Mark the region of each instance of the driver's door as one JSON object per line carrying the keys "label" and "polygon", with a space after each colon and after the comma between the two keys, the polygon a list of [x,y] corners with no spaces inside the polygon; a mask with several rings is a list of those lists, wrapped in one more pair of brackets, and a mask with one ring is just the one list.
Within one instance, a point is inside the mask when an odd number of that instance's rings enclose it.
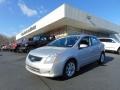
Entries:
{"label": "driver's door", "polygon": [[[79,43],[78,46],[78,51],[79,65],[81,65],[82,66],[89,63],[90,62],[92,53],[93,53],[91,47],[91,42],[90,37],[87,36],[87,37],[82,38]],[[86,47],[81,47],[81,45],[86,45]]]}

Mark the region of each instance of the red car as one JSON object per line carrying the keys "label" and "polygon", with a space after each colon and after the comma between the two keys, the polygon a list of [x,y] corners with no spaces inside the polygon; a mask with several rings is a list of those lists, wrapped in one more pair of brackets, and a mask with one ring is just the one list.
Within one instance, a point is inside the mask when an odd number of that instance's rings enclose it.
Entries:
{"label": "red car", "polygon": [[14,51],[15,52],[17,48],[17,44],[18,43],[14,42],[10,44],[10,51]]}

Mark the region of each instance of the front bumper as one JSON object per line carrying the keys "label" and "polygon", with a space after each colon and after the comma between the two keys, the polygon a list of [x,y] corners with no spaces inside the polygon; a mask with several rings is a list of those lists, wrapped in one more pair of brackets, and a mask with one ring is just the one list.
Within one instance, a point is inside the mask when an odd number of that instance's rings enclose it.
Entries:
{"label": "front bumper", "polygon": [[63,72],[63,67],[60,63],[52,64],[45,64],[38,62],[32,62],[28,60],[26,63],[26,69],[30,72],[37,75],[41,76],[50,77],[54,77],[61,76]]}
{"label": "front bumper", "polygon": [[35,67],[30,68],[32,67],[27,65],[26,64],[26,69],[30,72],[37,75],[41,76],[50,77],[56,77],[57,75],[53,73],[52,74],[50,70],[47,70],[43,72],[41,72],[41,69],[37,69],[37,67],[35,70]]}

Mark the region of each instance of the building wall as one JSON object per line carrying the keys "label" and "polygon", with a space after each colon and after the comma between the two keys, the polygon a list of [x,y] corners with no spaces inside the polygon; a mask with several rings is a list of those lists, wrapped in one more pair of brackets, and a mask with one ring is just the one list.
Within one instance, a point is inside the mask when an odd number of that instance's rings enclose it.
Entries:
{"label": "building wall", "polygon": [[56,29],[52,30],[51,30],[45,34],[55,35],[56,38],[60,38],[68,35],[76,35],[85,34],[94,35],[100,37],[109,37],[109,34],[98,32],[93,31],[85,30],[78,28],[77,28],[70,26],[63,26]]}
{"label": "building wall", "polygon": [[81,34],[85,34],[94,35],[100,37],[109,37],[109,34],[103,32],[101,33],[102,32],[92,31],[82,29],[69,26],[67,26],[67,34],[69,35],[73,35],[77,34],[77,35]]}
{"label": "building wall", "polygon": [[45,34],[54,35],[55,35],[56,38],[60,38],[68,35],[67,32],[67,26],[63,26],[56,29],[52,30],[51,30]]}
{"label": "building wall", "polygon": [[95,28],[98,27],[96,28],[101,28],[106,30],[106,31],[110,32],[110,31],[119,33],[120,31],[119,30],[119,26],[115,24],[103,19],[90,14],[86,12],[80,10],[76,8],[69,6],[71,5],[65,4],[65,16],[70,19],[73,20],[84,23],[87,25],[84,27],[88,27],[89,30],[89,27],[88,26]]}
{"label": "building wall", "polygon": [[115,39],[119,41],[120,41],[120,34],[111,34],[110,37]]}
{"label": "building wall", "polygon": [[[113,33],[113,34],[120,33],[120,28],[119,26],[107,21],[102,19],[89,14],[85,12],[81,11],[80,10],[70,6],[71,5],[64,4],[62,5],[50,13],[39,20],[40,21],[35,22],[35,23],[24,30],[17,35],[16,36],[16,40],[26,37],[29,38],[36,34],[40,32],[40,33],[44,33],[48,30],[50,30],[54,29],[54,31],[50,31],[54,33],[55,33],[57,38],[62,37],[60,36],[65,36],[67,34],[66,31],[67,30],[71,35],[70,31],[73,32],[74,33],[78,33],[76,32],[80,33],[81,32],[89,33],[92,31],[84,30],[76,29],[79,28],[89,29],[94,30],[92,29],[96,30],[97,33],[102,31],[102,32]],[[76,27],[74,31],[72,31],[73,29],[74,28],[69,28],[69,30],[63,27],[62,29],[58,27],[62,26],[65,25]],[[55,31],[55,28],[58,28],[59,29]],[[63,28],[65,29],[65,30],[63,30]]]}

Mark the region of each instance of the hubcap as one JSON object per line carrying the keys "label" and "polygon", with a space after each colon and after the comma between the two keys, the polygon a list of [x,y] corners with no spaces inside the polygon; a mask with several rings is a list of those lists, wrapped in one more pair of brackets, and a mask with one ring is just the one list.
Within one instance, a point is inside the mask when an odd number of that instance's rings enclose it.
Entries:
{"label": "hubcap", "polygon": [[75,72],[75,64],[72,62],[71,62],[67,64],[66,69],[66,75],[69,77],[73,76]]}

